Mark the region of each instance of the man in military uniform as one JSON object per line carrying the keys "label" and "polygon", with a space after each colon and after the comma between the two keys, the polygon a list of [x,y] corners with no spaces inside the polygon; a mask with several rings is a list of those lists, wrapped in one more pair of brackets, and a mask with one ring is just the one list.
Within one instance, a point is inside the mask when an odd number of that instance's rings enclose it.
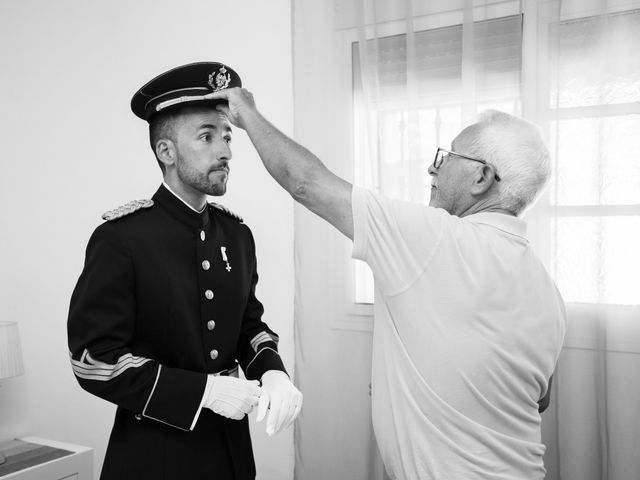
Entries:
{"label": "man in military uniform", "polygon": [[[203,62],[182,66],[164,73],[147,83],[134,96],[130,105],[135,115],[149,122],[152,147],[165,179],[151,200],[136,201],[102,215],[106,221],[95,230],[87,246],[85,266],[72,295],[68,323],[68,338],[73,372],[83,389],[118,405],[102,471],[101,479],[255,479],[255,468],[246,414],[259,404],[258,419],[263,418],[268,407],[267,433],[272,434],[289,425],[301,409],[302,395],[290,381],[277,350],[278,337],[261,319],[263,307],[254,294],[258,278],[253,236],[241,218],[216,203],[207,203],[207,195],[224,195],[229,172],[231,129],[228,120],[214,108],[221,101],[210,99],[212,92],[242,84],[234,70],[219,63]],[[238,378],[238,364],[247,379]]]}

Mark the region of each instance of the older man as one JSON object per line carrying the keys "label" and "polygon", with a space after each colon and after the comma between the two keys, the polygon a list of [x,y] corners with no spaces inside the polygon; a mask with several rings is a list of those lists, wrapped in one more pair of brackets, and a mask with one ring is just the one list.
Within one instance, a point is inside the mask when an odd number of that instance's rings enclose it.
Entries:
{"label": "older man", "polygon": [[[218,102],[208,97],[212,92],[241,84],[239,76],[228,66],[214,62],[199,62],[178,67],[160,75],[141,87],[130,102],[134,114],[149,123],[151,146],[163,174],[163,183],[150,200],[136,201],[102,215],[106,221],[95,230],[87,248],[85,266],[72,295],[68,323],[69,348],[74,375],[85,390],[118,405],[102,471],[101,479],[183,479],[252,480],[256,474],[246,414],[261,402],[260,418],[270,406],[266,432],[272,434],[291,423],[301,408],[302,395],[290,381],[277,350],[278,336],[262,321],[263,307],[255,293],[258,277],[253,235],[241,218],[220,205],[206,201],[208,195],[220,196],[226,192],[231,156],[231,128],[228,119],[214,108]],[[239,366],[243,369],[246,379],[238,377]]]}
{"label": "older man", "polygon": [[518,217],[531,205],[549,177],[549,155],[537,128],[525,121],[497,111],[488,112],[454,139],[450,150],[439,149],[428,171],[432,177],[430,206],[397,201],[352,185],[330,172],[314,155],[279,132],[256,110],[251,93],[236,87],[212,95],[230,103],[220,107],[234,124],[246,130],[270,174],[298,201],[353,240],[353,257],[366,261],[373,271],[376,289],[372,382],[373,424],[387,472],[394,479],[542,479],[545,474],[538,402],[546,394],[567,326],[564,305],[557,288],[533,252],[525,235],[525,223]]}

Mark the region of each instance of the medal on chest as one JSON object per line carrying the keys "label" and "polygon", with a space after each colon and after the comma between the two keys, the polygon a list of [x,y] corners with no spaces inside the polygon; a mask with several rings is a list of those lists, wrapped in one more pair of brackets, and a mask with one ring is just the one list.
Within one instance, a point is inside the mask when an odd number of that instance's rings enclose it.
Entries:
{"label": "medal on chest", "polygon": [[226,264],[225,270],[226,268],[227,272],[230,272],[231,271],[231,267],[229,263],[226,251],[226,247],[224,246],[220,247],[220,248],[222,259]]}

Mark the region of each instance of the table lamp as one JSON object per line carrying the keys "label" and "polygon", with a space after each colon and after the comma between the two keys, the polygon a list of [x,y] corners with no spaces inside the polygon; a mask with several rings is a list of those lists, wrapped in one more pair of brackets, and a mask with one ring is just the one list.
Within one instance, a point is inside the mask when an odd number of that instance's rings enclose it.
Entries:
{"label": "table lamp", "polygon": [[[0,380],[20,375],[24,373],[22,353],[19,339],[18,326],[17,322],[0,321]],[[0,450],[0,465],[6,462],[6,457]]]}

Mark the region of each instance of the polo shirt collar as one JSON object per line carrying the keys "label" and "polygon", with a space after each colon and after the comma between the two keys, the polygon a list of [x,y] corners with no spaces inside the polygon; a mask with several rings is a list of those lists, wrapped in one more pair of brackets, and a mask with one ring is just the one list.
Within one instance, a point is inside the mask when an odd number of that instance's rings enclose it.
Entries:
{"label": "polo shirt collar", "polygon": [[521,237],[526,240],[527,227],[525,222],[520,218],[510,215],[493,212],[481,212],[464,217],[465,220],[478,224],[488,225],[515,236]]}

